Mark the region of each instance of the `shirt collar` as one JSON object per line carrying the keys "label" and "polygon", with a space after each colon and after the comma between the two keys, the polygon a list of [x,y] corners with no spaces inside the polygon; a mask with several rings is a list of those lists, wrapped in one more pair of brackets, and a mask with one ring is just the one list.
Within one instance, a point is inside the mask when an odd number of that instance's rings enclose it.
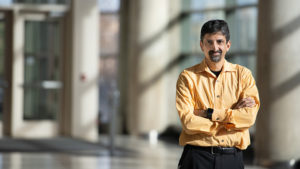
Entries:
{"label": "shirt collar", "polygon": [[[236,71],[236,67],[231,63],[226,60],[225,60],[222,70],[224,72]],[[203,59],[199,66],[198,67],[197,73],[198,71],[199,73],[202,72],[206,71],[207,72],[211,72],[205,60],[206,59]]]}

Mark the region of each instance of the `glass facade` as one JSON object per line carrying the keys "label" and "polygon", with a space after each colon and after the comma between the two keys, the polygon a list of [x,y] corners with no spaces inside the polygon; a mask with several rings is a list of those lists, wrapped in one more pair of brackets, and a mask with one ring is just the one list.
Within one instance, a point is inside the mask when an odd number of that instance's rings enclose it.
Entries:
{"label": "glass facade", "polygon": [[229,18],[229,23],[231,34],[231,38],[232,44],[231,48],[229,52],[230,57],[227,59],[231,62],[246,66],[247,67],[252,70],[254,77],[256,73],[256,44],[257,22],[257,7],[253,6],[252,7],[242,8],[240,9],[238,8],[231,13],[227,15],[227,18]]}
{"label": "glass facade", "polygon": [[61,25],[59,21],[25,21],[25,34],[24,73],[24,119],[32,119],[36,120],[43,119],[56,119],[58,111],[60,113],[60,103],[61,99],[60,95],[62,86],[61,79],[62,52],[61,33]]}
{"label": "glass facade", "polygon": [[13,0],[14,3],[18,3],[33,4],[67,4],[69,0]]}
{"label": "glass facade", "polygon": [[215,8],[224,7],[226,2],[226,0],[213,0],[215,1],[209,0],[182,0],[182,8],[184,11],[189,10],[205,10],[211,8]]}
{"label": "glass facade", "polygon": [[117,85],[118,57],[119,51],[119,6],[120,0],[99,0],[100,9],[101,13],[100,22],[100,49],[100,66],[99,89],[99,133],[108,133],[109,123],[111,122],[111,118],[112,110],[114,110],[114,104],[117,99],[115,94],[118,90]]}
{"label": "glass facade", "polygon": [[182,36],[181,51],[186,59],[181,64],[181,70],[196,64],[202,60],[204,56],[199,46],[200,38],[200,31],[202,26],[207,20],[214,19],[223,19],[228,22],[231,35],[232,46],[227,55],[227,60],[234,63],[240,64],[247,67],[252,70],[254,77],[256,70],[256,43],[257,21],[257,0],[217,0],[213,1],[209,0],[182,0],[182,11],[185,15],[184,19],[181,22],[181,38]]}
{"label": "glass facade", "polygon": [[0,5],[3,6],[10,6],[11,5],[13,0],[0,0]]}
{"label": "glass facade", "polygon": [[101,12],[105,12],[103,13],[110,12],[118,12],[120,7],[120,0],[98,0],[99,7]]}

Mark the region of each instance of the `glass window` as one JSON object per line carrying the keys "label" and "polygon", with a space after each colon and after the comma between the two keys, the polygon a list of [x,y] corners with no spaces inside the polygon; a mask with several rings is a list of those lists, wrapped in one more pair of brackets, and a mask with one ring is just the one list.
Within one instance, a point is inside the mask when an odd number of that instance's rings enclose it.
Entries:
{"label": "glass window", "polygon": [[252,54],[253,55],[250,54],[246,55],[237,55],[233,57],[226,59],[229,61],[236,64],[242,65],[248,68],[252,71],[253,76],[257,75],[256,74],[256,55]]}
{"label": "glass window", "polygon": [[118,98],[116,98],[116,92],[118,92],[117,85],[118,58],[119,50],[119,15],[118,11],[119,11],[120,0],[99,0],[100,12],[101,12],[100,23],[100,49],[101,47],[100,54],[100,67],[99,90],[99,133],[108,133],[108,125],[111,119],[110,118],[113,110],[114,104]]}
{"label": "glass window", "polygon": [[13,0],[0,0],[0,5],[3,6],[10,6],[11,5]]}
{"label": "glass window", "polygon": [[42,119],[55,119],[60,111],[60,104],[61,96],[60,98],[61,88],[61,70],[62,44],[60,39],[61,35],[60,28],[61,26],[59,21],[25,21],[25,54],[24,67],[25,71],[24,88],[24,119],[33,119],[37,120]]}
{"label": "glass window", "polygon": [[239,5],[254,4],[257,4],[258,2],[258,0],[236,0],[236,3]]}
{"label": "glass window", "polygon": [[98,0],[99,7],[101,12],[118,12],[120,7],[120,0]]}
{"label": "glass window", "polygon": [[231,34],[231,38],[232,44],[231,48],[229,52],[230,58],[229,60],[235,63],[245,66],[251,70],[254,76],[256,76],[256,44],[257,22],[257,8],[255,7],[250,7],[246,8],[238,9],[226,17],[231,19],[229,19],[229,23]]}
{"label": "glass window", "polygon": [[68,0],[14,0],[14,3],[19,3],[34,4],[66,4],[70,1]]}
{"label": "glass window", "polygon": [[215,8],[224,7],[225,5],[225,0],[212,0],[214,1],[210,0],[182,0],[182,9],[185,10],[202,10],[210,8]]}

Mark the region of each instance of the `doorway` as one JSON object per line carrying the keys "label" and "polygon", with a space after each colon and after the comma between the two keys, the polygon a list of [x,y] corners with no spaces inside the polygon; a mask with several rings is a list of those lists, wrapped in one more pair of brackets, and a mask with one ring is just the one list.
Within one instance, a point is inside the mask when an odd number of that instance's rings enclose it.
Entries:
{"label": "doorway", "polygon": [[37,137],[55,137],[60,133],[59,130],[60,117],[62,112],[62,101],[63,79],[62,75],[63,47],[62,39],[63,33],[63,17],[58,15],[51,16],[46,13],[19,13],[14,22],[16,23],[15,33],[21,43],[15,46],[21,46],[22,51],[18,53],[14,56],[15,78],[13,106],[14,107],[12,121],[12,135],[16,137],[28,137],[32,138]]}

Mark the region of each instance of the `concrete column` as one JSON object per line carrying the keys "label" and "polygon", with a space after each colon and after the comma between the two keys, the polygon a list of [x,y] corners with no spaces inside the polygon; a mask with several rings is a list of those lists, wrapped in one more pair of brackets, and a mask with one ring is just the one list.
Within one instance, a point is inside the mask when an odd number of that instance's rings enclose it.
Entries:
{"label": "concrete column", "polygon": [[71,108],[70,121],[71,130],[70,132],[72,137],[78,138],[90,141],[96,141],[98,138],[97,126],[98,108],[98,86],[99,40],[99,12],[97,0],[88,0],[84,1],[80,0],[72,0],[71,10],[72,24],[72,37],[71,54],[72,58],[68,61],[71,62],[71,91],[70,104]]}
{"label": "concrete column", "polygon": [[299,124],[300,114],[299,100],[300,92],[300,50],[299,46],[300,32],[300,11],[299,9],[300,1],[296,0],[263,0],[259,2],[258,44],[257,75],[257,83],[260,93],[261,103],[261,108],[257,120],[255,143],[256,159],[261,164],[266,164],[281,161],[287,161],[300,158],[300,122]]}
{"label": "concrete column", "polygon": [[176,94],[176,85],[179,74],[182,70],[182,67],[180,63],[183,59],[181,43],[182,43],[182,36],[181,27],[184,19],[187,16],[182,14],[182,0],[169,0],[169,20],[167,28],[168,34],[168,50],[169,54],[168,63],[165,68],[167,77],[166,94],[167,106],[167,124],[177,129],[181,129],[181,123],[177,111],[175,102]]}
{"label": "concrete column", "polygon": [[[171,84],[167,84],[166,69],[169,58],[169,53],[172,49],[169,48],[168,43],[167,28],[169,20],[169,0],[132,0],[122,3],[126,9],[124,12],[128,13],[128,18],[122,17],[129,20],[122,21],[121,29],[125,29],[127,36],[123,35],[121,43],[121,55],[120,64],[126,64],[126,66],[121,66],[121,79],[123,79],[121,89],[121,108],[125,107],[126,126],[128,131],[132,134],[139,134],[148,133],[153,130],[160,131],[164,129],[167,122],[168,100],[173,99],[168,96],[166,92],[169,86],[170,89]],[[122,86],[126,86],[126,89]]]}

